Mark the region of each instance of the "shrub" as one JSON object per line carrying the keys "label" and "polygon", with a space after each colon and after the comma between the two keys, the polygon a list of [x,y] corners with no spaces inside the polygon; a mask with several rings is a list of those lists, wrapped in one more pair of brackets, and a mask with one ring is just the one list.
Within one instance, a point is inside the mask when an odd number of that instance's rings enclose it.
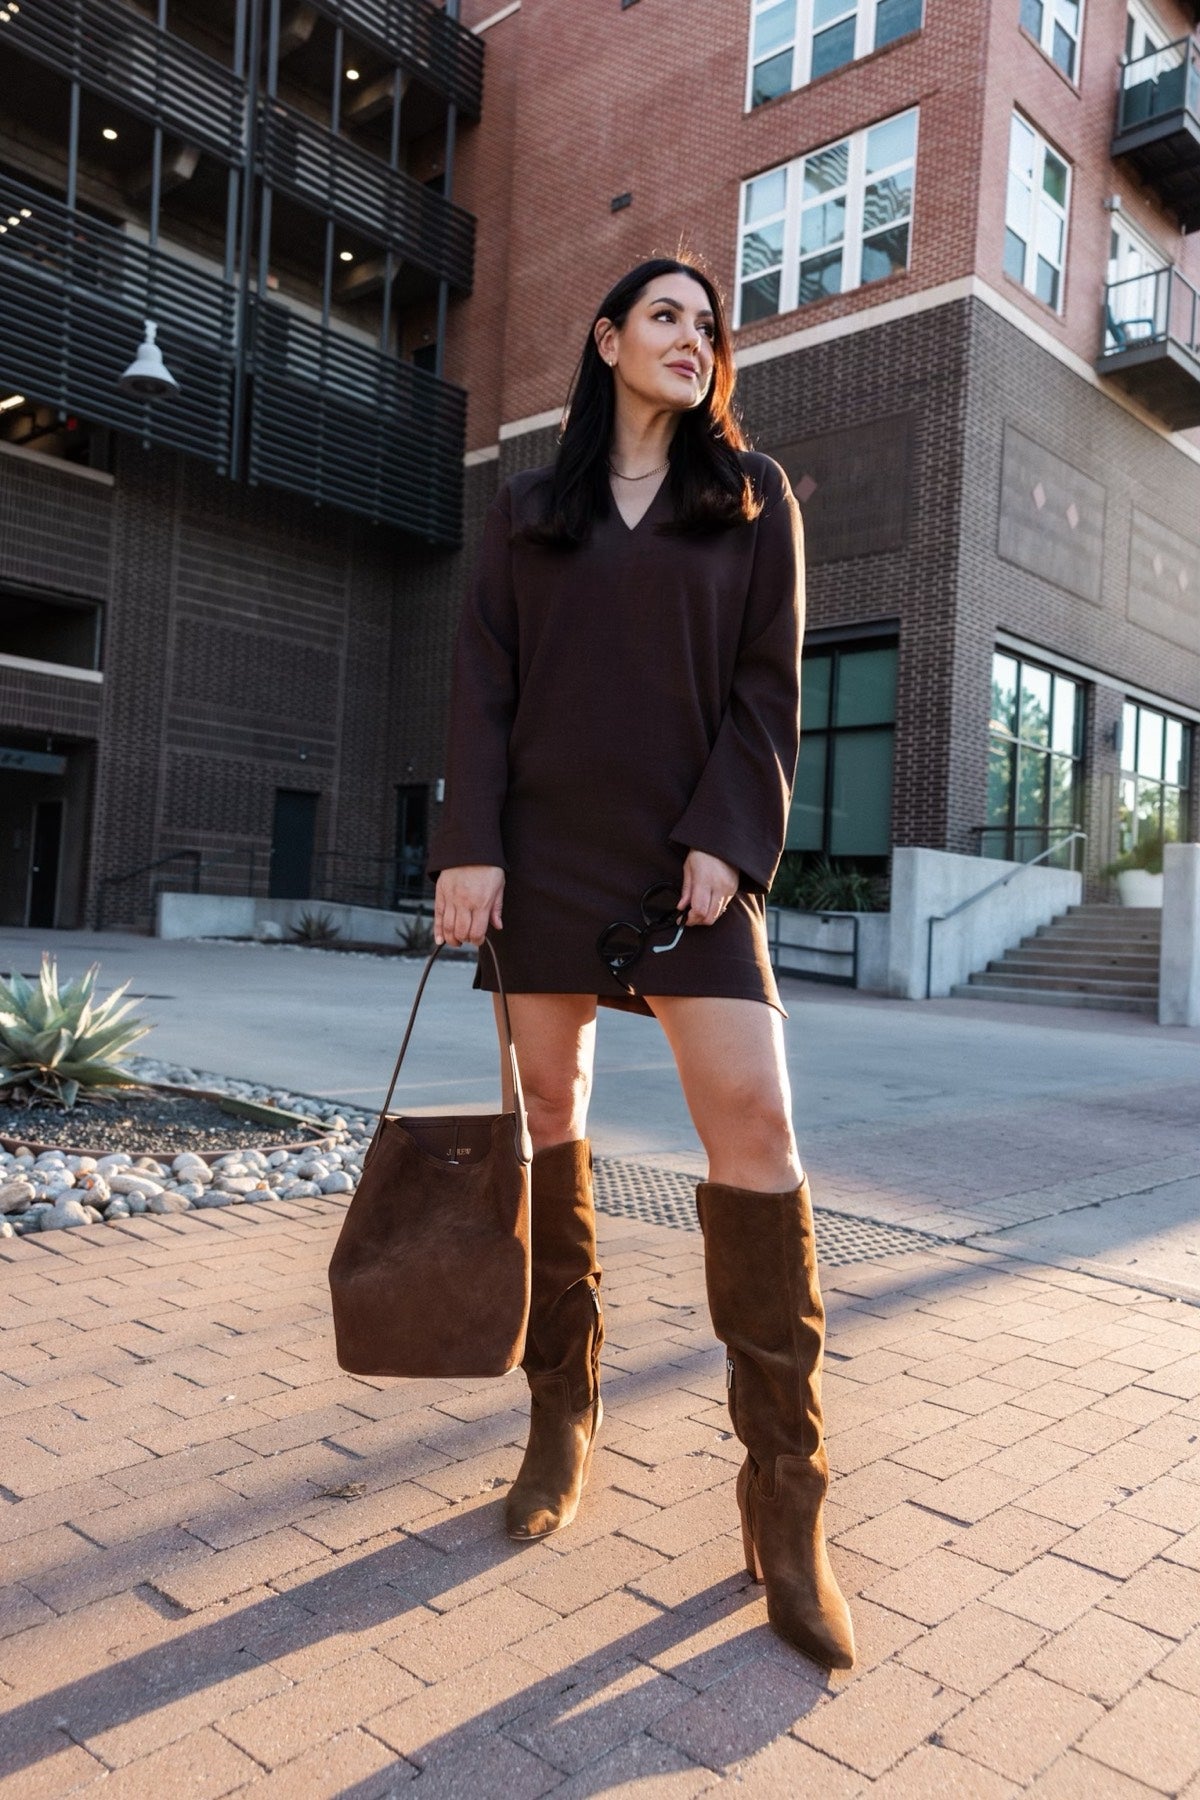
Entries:
{"label": "shrub", "polygon": [[833,911],[865,912],[886,910],[889,903],[887,880],[850,865],[836,865],[824,854],[809,858],[800,853],[786,852],[768,898],[771,904],[812,912]]}
{"label": "shrub", "polygon": [[1138,870],[1153,874],[1161,874],[1163,870],[1163,849],[1164,839],[1160,833],[1152,833],[1139,838],[1131,849],[1104,867],[1102,873],[1107,877],[1113,877],[1122,873]]}
{"label": "shrub", "polygon": [[324,912],[316,912],[306,909],[300,915],[298,920],[289,927],[293,941],[317,947],[327,947],[333,945],[340,937],[340,927],[335,924],[331,914]]}
{"label": "shrub", "polygon": [[14,970],[7,983],[0,981],[0,1096],[28,1105],[40,1103],[72,1108],[80,1094],[92,1102],[110,1099],[107,1089],[137,1087],[137,1080],[114,1059],[153,1028],[127,1016],[134,1003],[116,1004],[130,983],[124,983],[98,1005],[93,998],[99,964],[92,964],[83,976],[59,991],[56,959],[43,951],[39,981],[34,986]]}
{"label": "shrub", "polygon": [[427,955],[434,948],[434,937],[432,921],[426,916],[422,909],[415,914],[402,918],[395,928],[401,949],[407,953]]}

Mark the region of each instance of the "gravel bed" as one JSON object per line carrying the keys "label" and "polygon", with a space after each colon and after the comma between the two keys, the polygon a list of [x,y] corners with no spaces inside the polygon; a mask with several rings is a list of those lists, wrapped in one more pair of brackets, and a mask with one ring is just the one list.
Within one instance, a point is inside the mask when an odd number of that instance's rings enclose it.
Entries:
{"label": "gravel bed", "polygon": [[214,1101],[194,1093],[174,1093],[148,1087],[120,1093],[108,1104],[77,1103],[73,1109],[38,1104],[32,1108],[0,1103],[0,1137],[30,1140],[43,1147],[74,1149],[102,1146],[97,1155],[124,1150],[132,1154],[218,1151],[256,1143],[274,1148],[289,1141],[308,1142],[315,1136],[312,1125],[303,1125],[285,1116],[270,1124],[229,1114]]}
{"label": "gravel bed", "polygon": [[[132,1055],[124,1064],[137,1079],[205,1089],[302,1113],[319,1124],[299,1129],[306,1147],[293,1149],[280,1142],[293,1134],[288,1122],[262,1124],[233,1117],[195,1095],[186,1097],[201,1130],[220,1131],[220,1142],[231,1146],[218,1155],[203,1155],[194,1143],[176,1151],[153,1138],[156,1155],[147,1152],[147,1133],[137,1124],[135,1145],[121,1149],[106,1128],[135,1113],[116,1102],[109,1118],[98,1109],[87,1109],[87,1136],[97,1140],[98,1154],[73,1154],[61,1149],[0,1151],[0,1238],[99,1223],[114,1223],[138,1213],[163,1214],[261,1201],[353,1194],[375,1122],[375,1114],[340,1110],[334,1101]],[[41,1109],[21,1113],[17,1130],[42,1143]],[[84,1114],[69,1114],[77,1143]],[[216,1116],[205,1121],[198,1112],[202,1105]]]}

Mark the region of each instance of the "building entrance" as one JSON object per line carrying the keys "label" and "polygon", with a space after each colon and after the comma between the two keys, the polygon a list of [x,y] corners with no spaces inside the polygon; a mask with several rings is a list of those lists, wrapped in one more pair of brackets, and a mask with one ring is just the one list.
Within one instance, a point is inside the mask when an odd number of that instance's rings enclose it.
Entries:
{"label": "building entrance", "polygon": [[0,737],[0,925],[52,929],[75,928],[82,924],[83,885],[86,872],[92,754],[90,746],[76,745],[67,753],[23,746],[13,734]]}
{"label": "building entrance", "polygon": [[61,799],[42,799],[35,803],[34,812],[26,923],[31,927],[54,928],[57,923],[58,897],[62,845],[63,803]]}
{"label": "building entrance", "polygon": [[304,899],[311,897],[318,793],[309,791],[276,789],[268,892],[271,897]]}

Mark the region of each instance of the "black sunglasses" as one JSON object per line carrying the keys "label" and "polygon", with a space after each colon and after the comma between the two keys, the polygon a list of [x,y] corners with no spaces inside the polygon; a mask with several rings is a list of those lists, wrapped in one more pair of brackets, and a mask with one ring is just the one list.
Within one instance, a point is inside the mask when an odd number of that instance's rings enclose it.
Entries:
{"label": "black sunglasses", "polygon": [[680,906],[677,886],[663,882],[647,888],[641,899],[642,926],[619,920],[606,927],[597,940],[597,952],[611,974],[629,994],[635,992],[622,977],[642,956],[648,938],[656,932],[674,931],[670,942],[650,945],[654,954],[662,954],[674,949],[683,935],[686,913]]}

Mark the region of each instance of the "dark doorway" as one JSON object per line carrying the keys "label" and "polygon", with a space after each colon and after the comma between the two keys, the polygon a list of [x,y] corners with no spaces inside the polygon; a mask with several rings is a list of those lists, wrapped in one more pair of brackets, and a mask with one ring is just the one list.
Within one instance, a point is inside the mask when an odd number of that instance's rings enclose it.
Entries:
{"label": "dark doorway", "polygon": [[428,787],[422,784],[406,784],[397,787],[395,898],[410,897],[421,893],[425,885],[424,867],[426,858],[428,819]]}
{"label": "dark doorway", "polygon": [[30,873],[27,924],[31,927],[54,928],[57,922],[57,904],[62,837],[63,805],[62,800],[40,800],[35,803],[32,854]]}
{"label": "dark doorway", "polygon": [[312,873],[318,796],[316,792],[276,789],[268,895],[272,897],[305,899],[311,896]]}

